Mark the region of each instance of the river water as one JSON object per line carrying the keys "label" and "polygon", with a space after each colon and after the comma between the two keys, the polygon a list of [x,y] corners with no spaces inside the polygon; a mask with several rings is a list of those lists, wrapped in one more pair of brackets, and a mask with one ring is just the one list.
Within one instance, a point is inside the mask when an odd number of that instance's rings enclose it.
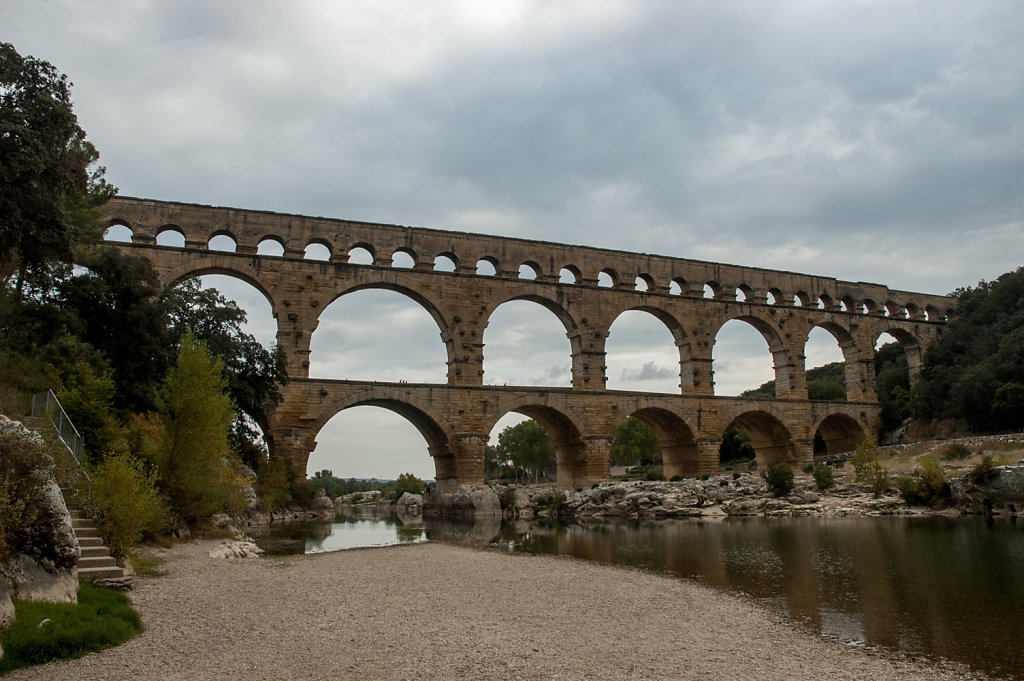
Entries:
{"label": "river water", "polygon": [[335,522],[292,527],[290,540],[264,536],[256,540],[268,551],[306,553],[360,546],[432,540],[475,544],[510,552],[562,555],[672,574],[727,591],[745,594],[783,613],[805,628],[858,646],[883,647],[902,654],[955,660],[993,675],[1024,679],[1024,524],[975,518],[840,518],[685,520],[567,524],[539,521],[480,520],[468,522],[359,516]]}

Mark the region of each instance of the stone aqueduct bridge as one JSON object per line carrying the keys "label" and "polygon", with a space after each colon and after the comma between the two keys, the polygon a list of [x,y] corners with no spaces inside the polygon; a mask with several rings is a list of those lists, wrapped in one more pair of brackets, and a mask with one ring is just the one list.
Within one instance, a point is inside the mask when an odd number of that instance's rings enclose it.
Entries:
{"label": "stone aqueduct bridge", "polygon": [[[803,274],[520,239],[118,197],[104,207],[107,223],[129,228],[133,240],[117,247],[150,260],[166,285],[205,274],[227,274],[252,284],[268,298],[278,323],[277,341],[285,353],[290,377],[267,434],[273,455],[289,457],[304,472],[318,432],[338,411],[357,405],[379,405],[405,416],[426,437],[440,487],[483,482],[485,445],[493,425],[510,410],[536,419],[550,435],[557,451],[559,485],[580,488],[609,477],[609,455],[614,432],[628,415],[650,424],[660,443],[666,476],[716,472],[722,433],[733,420],[749,431],[759,464],[785,460],[801,465],[812,460],[814,434],[820,434],[831,451],[845,451],[878,429],[879,411],[875,389],[874,348],[878,336],[887,331],[906,347],[912,378],[917,374],[923,350],[939,335],[950,299]],[[310,339],[326,306],[345,293],[372,288],[395,290],[419,302],[435,319],[447,350],[447,385],[313,379],[308,377]],[[494,309],[510,300],[532,300],[554,313],[564,326],[571,345],[571,389],[483,385],[484,330]],[[680,395],[605,390],[605,342],[614,319],[628,310],[644,310],[661,320],[673,334],[680,358]],[[733,318],[750,323],[765,337],[774,359],[777,399],[749,399],[713,395],[712,349],[719,327]],[[809,401],[805,383],[804,348],[810,331],[818,325],[834,335],[845,357],[848,402]],[[170,229],[184,236],[184,247],[157,246],[157,236]],[[233,252],[209,249],[211,238],[227,234],[236,244]],[[330,253],[328,261],[305,258],[309,244],[322,244]],[[350,251],[360,248],[370,253],[372,265],[350,264]],[[266,241],[276,242],[279,255],[259,255],[256,250]],[[455,271],[435,271],[437,256],[450,258]],[[492,276],[477,273],[482,260],[494,269]],[[522,264],[536,273],[532,280],[519,277]],[[399,253],[412,266],[392,266]],[[560,283],[563,271],[571,273],[575,283]]]}

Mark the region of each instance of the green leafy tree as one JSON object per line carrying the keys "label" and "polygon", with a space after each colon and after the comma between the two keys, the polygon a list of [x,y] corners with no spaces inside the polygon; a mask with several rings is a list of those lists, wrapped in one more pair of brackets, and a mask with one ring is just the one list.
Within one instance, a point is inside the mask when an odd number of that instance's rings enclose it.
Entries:
{"label": "green leafy tree", "polygon": [[220,361],[210,355],[203,343],[187,333],[182,341],[175,364],[168,373],[158,397],[159,411],[164,428],[164,438],[157,460],[160,482],[176,512],[186,521],[193,522],[238,505],[240,493],[230,464],[228,439],[235,412],[234,406],[226,393],[226,385]]}
{"label": "green leafy tree", "polygon": [[401,473],[393,484],[395,496],[400,498],[406,492],[413,494],[422,494],[425,488],[425,482],[411,473]]}
{"label": "green leafy tree", "polygon": [[95,209],[115,194],[116,190],[104,181],[105,168],[95,166],[99,155],[79,125],[72,106],[68,79],[47,62],[31,57],[22,57],[10,43],[0,43],[0,156],[3,160],[0,185],[0,272],[18,272],[16,288],[20,294],[28,277],[45,268],[52,261],[71,262],[76,243],[98,238],[101,230]]}
{"label": "green leafy tree", "polygon": [[506,428],[499,435],[495,455],[501,466],[517,480],[530,479],[537,482],[552,475],[556,468],[555,451],[546,432],[537,422],[531,419]]}
{"label": "green leafy tree", "polygon": [[98,247],[82,254],[81,262],[85,269],[60,284],[57,296],[60,305],[75,316],[67,325],[77,336],[100,352],[112,371],[115,388],[113,404],[116,409],[129,413],[144,413],[155,409],[157,390],[172,361],[174,344],[169,333],[168,306],[163,299],[163,289],[150,263],[142,258],[124,255],[112,248]]}
{"label": "green leafy tree", "polygon": [[751,459],[755,458],[756,454],[751,442],[749,435],[743,428],[734,422],[729,425],[724,432],[723,439],[720,449],[720,459],[722,462]]}
{"label": "green leafy tree", "polygon": [[93,461],[98,461],[108,452],[115,448],[123,438],[122,431],[115,418],[112,408],[114,384],[109,372],[97,373],[89,363],[79,361],[74,367],[74,373],[66,382],[66,387],[58,393],[58,398],[69,417],[84,440],[87,457]]}
{"label": "green leafy tree", "polygon": [[0,557],[5,557],[22,547],[33,523],[38,518],[43,486],[52,463],[52,459],[42,439],[33,432],[11,425],[0,428]]}
{"label": "green leafy tree", "polygon": [[292,474],[289,462],[281,457],[265,459],[257,470],[257,477],[256,492],[261,506],[265,512],[271,512],[286,505],[292,500],[291,487]]}
{"label": "green leafy tree", "polygon": [[620,465],[645,465],[661,463],[661,454],[655,433],[648,425],[639,419],[627,417],[616,431],[611,449],[611,458],[613,463]]}

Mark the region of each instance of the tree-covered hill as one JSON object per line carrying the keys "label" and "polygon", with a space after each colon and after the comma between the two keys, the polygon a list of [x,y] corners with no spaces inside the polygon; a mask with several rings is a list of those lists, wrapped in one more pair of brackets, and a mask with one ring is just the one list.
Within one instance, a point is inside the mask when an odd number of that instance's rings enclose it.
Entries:
{"label": "tree-covered hill", "polygon": [[957,301],[955,316],[947,325],[939,341],[930,348],[925,357],[920,379],[913,392],[912,403],[915,417],[930,419],[955,419],[964,422],[971,431],[986,432],[1024,429],[1024,266],[1001,276],[993,282],[981,282],[976,286],[959,289],[952,294]]}

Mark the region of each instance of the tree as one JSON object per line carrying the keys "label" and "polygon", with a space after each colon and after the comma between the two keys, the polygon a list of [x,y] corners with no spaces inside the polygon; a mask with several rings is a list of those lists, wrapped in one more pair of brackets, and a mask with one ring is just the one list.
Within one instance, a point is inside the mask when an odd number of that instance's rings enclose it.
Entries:
{"label": "tree", "polygon": [[[269,429],[270,414],[281,398],[279,388],[287,379],[284,355],[278,346],[268,350],[242,328],[247,314],[233,301],[226,298],[213,288],[203,289],[197,279],[189,279],[167,293],[172,341],[190,333],[205,343],[210,352],[221,359],[229,393],[239,411],[247,415],[265,432]],[[236,421],[236,449],[242,445],[241,439],[255,440],[256,436],[242,418]]]}
{"label": "tree", "polygon": [[505,473],[519,481],[531,476],[535,483],[553,473],[556,466],[555,451],[546,432],[537,422],[531,419],[506,428],[499,434],[497,447],[494,454],[499,467]]}
{"label": "tree", "polygon": [[192,522],[239,504],[239,489],[234,485],[234,473],[224,461],[230,461],[228,439],[235,412],[234,406],[226,393],[226,384],[219,359],[211,356],[202,342],[187,333],[181,343],[176,363],[168,373],[158,397],[159,411],[164,427],[164,438],[157,456],[160,483],[178,514],[186,521]]}
{"label": "tree", "polygon": [[632,417],[627,417],[616,431],[611,449],[612,462],[619,465],[629,465],[652,464],[660,463],[661,459],[660,449],[654,432],[647,424],[640,420]]}
{"label": "tree", "polygon": [[22,57],[10,43],[0,43],[0,158],[4,159],[0,171],[0,270],[6,275],[18,271],[16,290],[20,293],[27,277],[53,261],[70,262],[76,243],[99,238],[100,228],[95,209],[115,194],[116,189],[104,181],[105,168],[96,166],[98,152],[88,141],[73,112],[68,79],[47,62],[30,57]]}

